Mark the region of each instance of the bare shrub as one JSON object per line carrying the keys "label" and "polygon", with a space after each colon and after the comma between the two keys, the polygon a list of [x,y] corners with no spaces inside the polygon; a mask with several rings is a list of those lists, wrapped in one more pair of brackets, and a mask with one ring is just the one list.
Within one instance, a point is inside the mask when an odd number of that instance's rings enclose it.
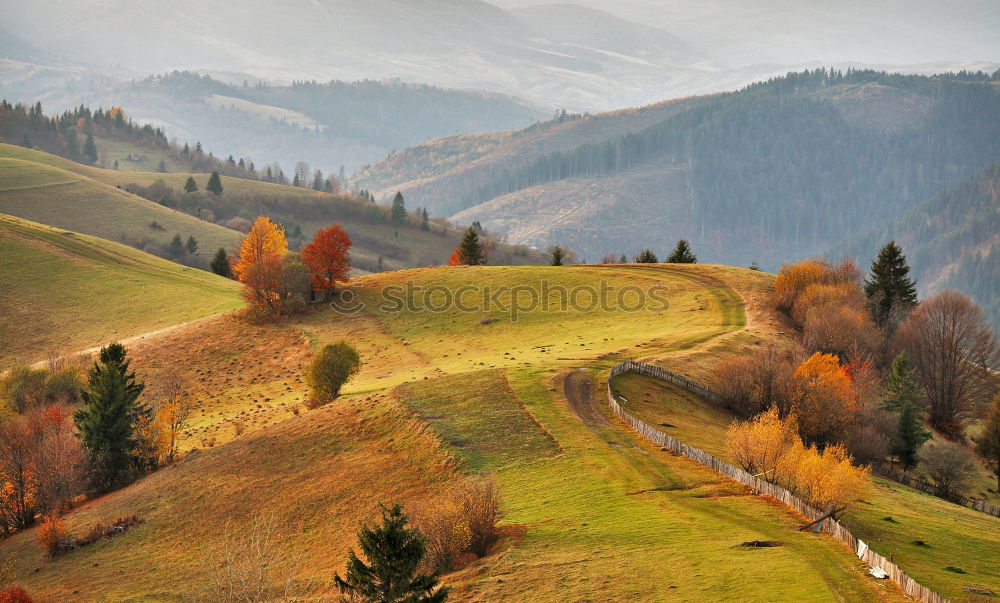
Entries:
{"label": "bare shrub", "polygon": [[494,476],[479,480],[470,480],[454,488],[432,502],[419,506],[414,514],[415,521],[426,538],[427,553],[423,563],[428,570],[439,571],[449,571],[461,556],[470,553],[480,557],[487,554],[500,535],[498,524],[501,517],[499,489]]}
{"label": "bare shrub", "polygon": [[919,454],[920,467],[929,479],[938,489],[938,497],[947,498],[956,494],[962,494],[968,486],[971,479],[976,473],[976,468],[973,456],[961,446],[951,442],[943,441],[927,443],[921,450]]}
{"label": "bare shrub", "polygon": [[245,432],[247,427],[245,422],[238,419],[233,421],[233,425],[234,435],[237,437],[242,436]]}
{"label": "bare shrub", "polygon": [[279,531],[274,513],[255,513],[245,522],[238,524],[232,521],[227,522],[221,540],[221,562],[206,562],[211,576],[206,599],[226,603],[261,603],[277,601],[302,601],[313,589],[310,581],[301,582],[294,578],[305,562],[302,555],[290,554],[286,536]]}
{"label": "bare shrub", "polygon": [[201,439],[201,443],[202,447],[207,448],[211,448],[215,446],[216,440],[216,436],[212,435],[211,436],[207,436]]}
{"label": "bare shrub", "polygon": [[787,384],[796,367],[790,354],[782,351],[773,345],[767,345],[762,349],[751,354],[730,357],[724,360],[716,367],[715,376],[718,392],[722,395],[724,404],[730,409],[750,417],[775,405],[784,412],[787,408]]}

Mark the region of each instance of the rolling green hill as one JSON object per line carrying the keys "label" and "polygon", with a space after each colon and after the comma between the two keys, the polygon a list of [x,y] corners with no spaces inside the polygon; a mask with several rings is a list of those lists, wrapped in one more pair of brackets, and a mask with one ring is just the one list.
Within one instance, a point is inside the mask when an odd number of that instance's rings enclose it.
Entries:
{"label": "rolling green hill", "polygon": [[0,352],[0,369],[19,362],[31,362],[43,359],[48,348],[66,353],[164,328],[236,308],[242,304],[236,282],[203,271],[175,264],[120,244],[6,215],[0,215],[0,285],[5,293],[0,298],[0,327],[4,342]]}
{"label": "rolling green hill", "polygon": [[57,157],[8,145],[0,145],[0,212],[53,226],[135,246],[155,245],[163,249],[177,233],[185,240],[192,235],[199,241],[199,254],[209,256],[220,247],[232,248],[240,239],[240,233],[169,208],[129,193],[90,177],[101,173],[95,168],[87,168]]}
{"label": "rolling green hill", "polygon": [[[344,227],[352,238],[352,266],[363,271],[378,271],[381,256],[381,268],[386,270],[445,264],[462,236],[459,230],[433,221],[425,231],[413,215],[405,224],[391,224],[387,209],[349,196],[330,195],[303,188],[226,176],[222,176],[224,191],[222,197],[201,193],[185,195],[182,188],[190,175],[204,189],[209,176],[202,174],[127,172],[87,166],[44,152],[0,143],[0,211],[35,221],[141,247],[149,244],[164,248],[175,234],[197,238],[201,256],[211,256],[220,246],[233,250],[243,235],[222,225],[237,217],[251,222],[259,215],[267,215],[285,224],[289,232],[296,226],[302,231],[302,240],[292,242],[297,245],[311,237],[314,231],[335,222]],[[493,262],[503,264],[544,264],[547,259],[537,251],[496,242]],[[138,192],[161,203],[128,192]]]}
{"label": "rolling green hill", "polygon": [[[211,583],[226,545],[226,520],[246,526],[257,512],[272,516],[281,536],[277,577],[315,586],[315,596],[331,595],[330,575],[342,569],[358,521],[370,518],[380,502],[401,502],[412,509],[471,472],[495,472],[502,488],[505,538],[493,553],[443,577],[457,600],[577,601],[600,594],[601,599],[901,601],[901,595],[874,582],[841,544],[826,536],[797,531],[801,519],[701,466],[650,447],[610,415],[596,380],[616,358],[656,353],[677,357],[725,345],[745,332],[746,316],[740,293],[765,291],[771,277],[757,272],[713,266],[694,267],[438,267],[366,276],[355,283],[364,307],[352,314],[320,311],[283,324],[255,326],[224,316],[143,339],[132,346],[136,369],[151,381],[164,370],[180,371],[198,405],[182,444],[186,459],[69,513],[66,524],[78,532],[99,519],[135,513],[146,521],[126,534],[46,562],[39,558],[33,530],[0,542],[0,554],[14,553],[14,578],[38,595],[91,601],[212,599]],[[495,301],[509,307],[512,287],[544,282],[571,290],[603,281],[617,290],[667,286],[671,304],[628,312],[561,311],[562,289],[536,307],[523,309],[516,324],[501,308],[422,310],[419,305],[394,309],[376,302],[405,282],[428,290],[427,301],[440,305],[444,290],[476,283],[501,290]],[[312,412],[301,408],[307,391],[299,376],[315,346],[343,339],[356,343],[365,365],[338,401]],[[782,541],[782,547],[750,552],[737,545],[750,540]],[[773,579],[760,581],[761,562]]]}
{"label": "rolling green hill", "polygon": [[742,266],[756,260],[766,269],[774,269],[781,261],[818,255],[846,234],[898,217],[944,188],[966,179],[1000,158],[1000,74],[947,74],[933,77],[896,75],[879,72],[818,70],[786,75],[733,92],[590,116],[568,116],[511,133],[438,139],[392,155],[358,172],[352,181],[385,197],[399,190],[415,203],[449,215],[458,223],[481,222],[485,227],[506,233],[510,241],[540,247],[560,242],[594,262],[608,252],[631,254],[646,246],[663,255],[680,238],[690,239],[702,260]]}

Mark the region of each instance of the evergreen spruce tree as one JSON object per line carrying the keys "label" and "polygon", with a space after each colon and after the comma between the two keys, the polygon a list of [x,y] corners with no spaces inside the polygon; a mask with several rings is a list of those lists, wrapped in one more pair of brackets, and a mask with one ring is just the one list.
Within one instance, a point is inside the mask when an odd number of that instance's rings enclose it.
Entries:
{"label": "evergreen spruce tree", "polygon": [[180,234],[175,234],[168,247],[167,252],[170,257],[175,259],[181,257],[184,252],[184,245]]}
{"label": "evergreen spruce tree", "polygon": [[211,270],[216,274],[227,278],[231,277],[231,270],[228,256],[224,248],[219,248],[215,255],[210,263]]}
{"label": "evergreen spruce tree", "polygon": [[973,439],[976,444],[977,451],[990,467],[997,478],[997,488],[996,492],[1000,493],[1000,394],[994,397],[987,417],[978,436]]}
{"label": "evergreen spruce tree", "polygon": [[32,148],[31,140],[27,132],[25,132],[22,137],[20,144],[20,146],[27,148]]}
{"label": "evergreen spruce tree", "polygon": [[550,262],[552,266],[562,266],[563,264],[564,253],[562,249],[558,244],[553,249],[551,254],[551,258]]}
{"label": "evergreen spruce tree", "polygon": [[622,253],[619,258],[619,262],[620,264],[624,264],[628,263],[628,262],[626,254]]}
{"label": "evergreen spruce tree", "polygon": [[217,171],[213,171],[206,186],[207,191],[217,196],[221,196],[223,192],[223,188],[219,174]]}
{"label": "evergreen spruce tree", "polygon": [[426,552],[426,545],[420,531],[406,527],[408,520],[400,505],[394,505],[391,509],[383,506],[381,526],[362,527],[358,534],[359,545],[368,563],[358,558],[354,551],[350,551],[344,578],[335,573],[334,583],[346,600],[376,603],[440,603],[447,599],[449,587],[439,587],[438,575],[418,573],[418,568]]}
{"label": "evergreen spruce tree", "polygon": [[666,261],[668,263],[684,263],[693,264],[698,260],[691,250],[688,241],[681,239],[677,243],[673,251]]}
{"label": "evergreen spruce tree", "polygon": [[167,171],[166,165],[164,160],[162,159],[161,159],[158,166],[158,169],[160,173],[166,173]]}
{"label": "evergreen spruce tree", "polygon": [[88,133],[83,149],[83,156],[91,163],[97,162],[98,157],[98,153],[93,135]]}
{"label": "evergreen spruce tree", "polygon": [[907,406],[917,407],[922,398],[921,390],[914,379],[915,370],[910,367],[908,357],[905,352],[901,352],[894,358],[890,372],[887,378],[883,396],[883,407],[890,411],[900,412]]}
{"label": "evergreen spruce tree", "polygon": [[870,312],[875,323],[885,331],[892,332],[905,313],[918,302],[914,281],[909,276],[910,269],[900,247],[893,240],[881,248],[876,259],[872,265],[870,275],[865,281],[864,287],[868,302]]}
{"label": "evergreen spruce tree", "polygon": [[98,360],[88,373],[88,388],[81,393],[83,407],[75,413],[74,418],[84,444],[90,454],[96,486],[103,492],[124,482],[130,476],[136,460],[137,443],[134,437],[134,426],[139,419],[150,415],[149,409],[137,401],[144,387],[129,370],[126,347],[119,343],[114,343],[101,349]]}
{"label": "evergreen spruce tree", "polygon": [[462,240],[459,246],[459,256],[463,264],[471,266],[484,264],[483,247],[482,243],[479,238],[479,234],[475,226],[470,226],[465,232]]}
{"label": "evergreen spruce tree", "polygon": [[76,131],[74,129],[70,129],[67,134],[67,152],[70,157],[75,158],[79,155],[79,149]]}
{"label": "evergreen spruce tree", "polygon": [[193,254],[197,252],[199,245],[196,239],[191,235],[190,235],[185,245],[186,250],[189,254]]}
{"label": "evergreen spruce tree", "polygon": [[391,218],[394,224],[402,224],[406,219],[406,213],[404,199],[401,193],[397,192],[392,202],[391,211]]}
{"label": "evergreen spruce tree", "polygon": [[634,263],[658,263],[658,259],[654,252],[647,248],[637,253],[634,259]]}
{"label": "evergreen spruce tree", "polygon": [[924,427],[918,409],[912,404],[907,404],[900,410],[896,439],[890,452],[898,458],[904,469],[911,469],[916,466],[918,459],[918,452],[921,446],[932,436]]}
{"label": "evergreen spruce tree", "polygon": [[429,214],[426,208],[423,208],[421,214],[421,229],[425,231],[430,231],[429,222]]}
{"label": "evergreen spruce tree", "polygon": [[192,193],[198,190],[197,184],[193,177],[189,176],[185,182],[184,189],[186,193]]}
{"label": "evergreen spruce tree", "polygon": [[189,146],[186,142],[181,152],[181,156],[188,157],[190,154],[190,148]]}

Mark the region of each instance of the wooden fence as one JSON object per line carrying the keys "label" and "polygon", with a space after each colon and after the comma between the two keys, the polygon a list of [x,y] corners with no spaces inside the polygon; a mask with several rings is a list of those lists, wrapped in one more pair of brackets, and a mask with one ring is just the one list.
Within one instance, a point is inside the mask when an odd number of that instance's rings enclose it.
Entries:
{"label": "wooden fence", "polygon": [[[716,402],[719,395],[685,378],[655,366],[629,360],[613,367],[607,381],[608,397],[611,408],[619,417],[645,438],[675,453],[692,459],[749,487],[756,495],[763,495],[778,500],[810,520],[815,521],[824,516],[824,513],[808,505],[786,489],[758,478],[735,466],[720,460],[706,452],[687,445],[647,424],[624,410],[616,398],[612,385],[613,378],[625,372],[631,372],[667,381]],[[946,603],[948,599],[920,584],[908,576],[896,565],[872,550],[862,541],[856,538],[838,522],[828,517],[816,524],[816,531],[824,531],[846,543],[862,561],[885,572],[902,590],[907,596],[929,603]]]}
{"label": "wooden fence", "polygon": [[[880,476],[932,495],[938,496],[940,492],[936,486],[928,482],[911,476],[884,465],[879,465],[873,468],[873,472]],[[1000,517],[1000,508],[983,500],[966,497],[960,494],[953,493],[944,498],[949,501],[993,516]]]}

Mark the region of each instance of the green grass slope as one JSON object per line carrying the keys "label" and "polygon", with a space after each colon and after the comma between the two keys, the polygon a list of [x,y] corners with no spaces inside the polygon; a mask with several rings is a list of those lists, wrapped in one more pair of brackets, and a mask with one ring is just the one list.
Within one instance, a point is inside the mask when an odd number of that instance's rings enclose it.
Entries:
{"label": "green grass slope", "polygon": [[241,303],[236,282],[209,273],[171,263],[123,245],[86,235],[55,228],[0,213],[0,287],[5,292],[0,298],[0,328],[4,343],[0,351],[0,369],[15,363],[41,360],[49,347],[68,352],[167,327],[238,307]]}
{"label": "green grass slope", "polygon": [[[900,601],[902,597],[872,581],[846,547],[826,536],[799,532],[800,518],[702,467],[649,446],[610,416],[600,396],[600,372],[619,358],[654,353],[684,355],[737,337],[747,329],[745,305],[736,291],[759,286],[760,273],[719,267],[442,267],[380,274],[358,279],[358,298],[366,303],[352,313],[317,312],[280,325],[248,326],[224,316],[139,341],[132,348],[138,370],[150,381],[165,369],[180,370],[198,404],[192,425],[184,435],[185,460],[72,512],[66,522],[76,532],[100,519],[136,512],[147,520],[134,531],[49,562],[40,558],[33,529],[0,543],[0,555],[14,553],[14,578],[38,595],[81,601],[212,600],[204,590],[218,568],[227,519],[245,524],[258,511],[272,514],[283,536],[280,575],[314,583],[327,596],[334,595],[329,576],[342,569],[357,521],[372,517],[379,502],[419,505],[468,472],[496,472],[504,496],[504,540],[494,553],[444,576],[456,600],[707,600]],[[337,402],[310,412],[300,406],[307,392],[300,378],[312,348],[342,338],[356,344],[365,363]],[[445,289],[474,284],[500,291],[492,301],[510,305],[512,286],[543,282],[565,289],[510,322],[509,310],[464,308],[422,311],[415,288],[436,286],[427,299],[441,305]],[[561,298],[582,285],[597,286],[603,281],[614,288],[668,286],[669,308],[636,312],[561,311]],[[409,281],[411,305],[395,308],[380,302]],[[746,551],[736,545],[749,540],[780,540],[784,547]],[[300,555],[306,560],[297,570],[288,569]],[[234,420],[242,421],[248,432],[236,431]]]}
{"label": "green grass slope", "polygon": [[[846,514],[843,523],[874,550],[892,559],[912,577],[932,589],[953,599],[961,600],[966,587],[1000,590],[1000,569],[995,562],[996,551],[1000,550],[1000,519],[959,506],[881,478],[874,478],[875,487],[870,495],[856,505]],[[626,374],[615,379],[615,390],[626,398],[629,411],[664,432],[725,460],[729,460],[725,444],[726,429],[736,416],[676,386],[638,375]]]}
{"label": "green grass slope", "polygon": [[55,156],[10,145],[0,145],[0,212],[48,225],[127,244],[133,244],[146,240],[165,247],[177,233],[186,241],[190,235],[198,239],[200,255],[211,255],[220,247],[233,247],[241,238],[240,233],[171,209],[126,192],[90,176],[95,170]]}
{"label": "green grass slope", "polygon": [[[207,184],[208,174],[167,173],[112,170],[83,165],[41,151],[0,143],[0,211],[47,224],[130,244],[147,239],[164,247],[178,232],[185,241],[192,234],[200,243],[199,253],[210,255],[219,247],[234,248],[242,234],[186,213],[173,210],[124,191],[133,185],[147,187],[160,180],[180,195],[189,176],[195,178],[201,189]],[[353,241],[352,254],[357,268],[375,272],[380,256],[385,270],[445,264],[462,237],[459,230],[433,223],[428,231],[412,224],[395,225],[363,219],[365,204],[299,187],[221,176],[225,195],[220,199],[205,195],[198,209],[217,214],[219,223],[233,214],[252,221],[261,213],[290,226],[296,223],[308,238],[318,229],[335,222],[346,228]],[[497,242],[493,252],[494,263],[537,265],[547,263],[547,258],[538,252]],[[149,227],[155,220],[164,230]],[[243,203],[244,199],[253,199],[255,204]]]}

